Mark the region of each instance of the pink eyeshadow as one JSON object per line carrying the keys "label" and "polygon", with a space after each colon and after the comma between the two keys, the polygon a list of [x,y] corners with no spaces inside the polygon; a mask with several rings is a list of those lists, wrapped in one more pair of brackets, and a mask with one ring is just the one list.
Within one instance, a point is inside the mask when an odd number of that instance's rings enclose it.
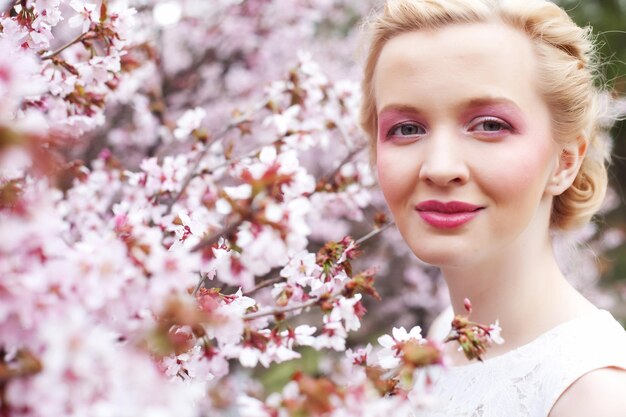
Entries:
{"label": "pink eyeshadow", "polygon": [[396,124],[406,121],[411,120],[415,120],[415,113],[407,111],[392,109],[388,109],[381,112],[378,117],[378,138],[385,137],[389,129]]}
{"label": "pink eyeshadow", "polygon": [[498,117],[511,124],[516,131],[524,131],[526,126],[522,112],[514,105],[495,103],[497,104],[486,104],[473,106],[463,112],[462,118],[468,121],[476,117],[486,116]]}

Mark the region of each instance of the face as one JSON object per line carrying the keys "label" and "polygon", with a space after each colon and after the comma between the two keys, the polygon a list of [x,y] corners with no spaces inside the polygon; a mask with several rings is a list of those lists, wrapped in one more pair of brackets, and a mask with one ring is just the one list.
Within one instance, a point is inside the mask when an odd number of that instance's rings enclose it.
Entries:
{"label": "face", "polygon": [[536,87],[536,60],[530,40],[522,33],[500,23],[451,25],[434,31],[420,31],[401,34],[388,41],[381,52],[374,75],[374,94],[378,116],[377,165],[379,182],[399,230],[415,254],[425,262],[440,266],[459,266],[500,256],[505,251],[531,244],[542,244],[548,233],[551,197],[546,190],[558,164],[559,149],[552,136],[550,112]]}

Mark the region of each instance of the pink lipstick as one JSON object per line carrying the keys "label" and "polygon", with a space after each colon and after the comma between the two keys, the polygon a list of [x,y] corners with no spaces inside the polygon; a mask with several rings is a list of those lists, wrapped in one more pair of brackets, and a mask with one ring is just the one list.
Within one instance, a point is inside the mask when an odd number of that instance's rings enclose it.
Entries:
{"label": "pink lipstick", "polygon": [[474,205],[467,203],[455,201],[445,203],[435,200],[429,200],[418,204],[415,208],[422,219],[430,225],[436,228],[445,229],[450,229],[462,226],[470,221],[477,216],[479,212],[483,207]]}

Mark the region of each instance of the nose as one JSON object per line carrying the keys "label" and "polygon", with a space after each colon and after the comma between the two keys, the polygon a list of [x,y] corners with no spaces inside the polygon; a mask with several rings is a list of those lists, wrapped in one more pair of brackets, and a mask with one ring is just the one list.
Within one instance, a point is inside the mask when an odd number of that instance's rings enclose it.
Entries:
{"label": "nose", "polygon": [[461,185],[467,183],[469,176],[469,170],[467,162],[467,156],[464,152],[461,145],[460,138],[455,138],[454,134],[443,134],[433,135],[426,140],[430,141],[424,150],[423,162],[419,172],[419,176],[420,180],[432,185],[443,187],[453,185]]}

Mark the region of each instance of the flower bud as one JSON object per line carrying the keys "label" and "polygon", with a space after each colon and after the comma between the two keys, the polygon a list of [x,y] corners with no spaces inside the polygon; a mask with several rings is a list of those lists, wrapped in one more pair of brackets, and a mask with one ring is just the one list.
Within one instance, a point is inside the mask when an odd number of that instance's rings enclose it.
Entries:
{"label": "flower bud", "polygon": [[465,298],[464,301],[464,308],[469,312],[467,313],[471,313],[472,308],[470,300],[467,298]]}

